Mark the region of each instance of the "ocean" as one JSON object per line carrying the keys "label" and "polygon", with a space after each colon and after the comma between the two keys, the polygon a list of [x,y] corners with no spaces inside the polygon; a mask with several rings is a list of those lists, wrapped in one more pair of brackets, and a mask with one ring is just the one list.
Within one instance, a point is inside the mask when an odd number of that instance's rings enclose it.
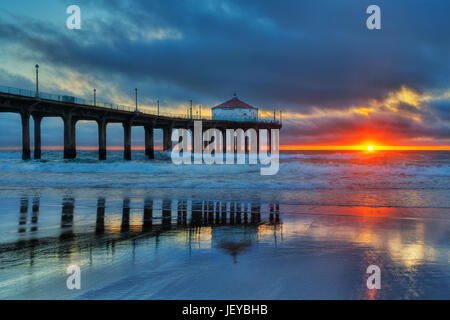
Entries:
{"label": "ocean", "polygon": [[[98,162],[96,151],[79,151],[77,160],[62,160],[62,151],[43,151],[41,161],[22,161],[20,151],[0,151],[0,299],[352,299],[450,299],[450,151],[291,151],[281,153],[279,173],[273,176],[260,176],[260,165],[173,165],[166,153],[156,152],[156,160],[147,160],[143,151],[132,151],[133,161],[123,161],[121,151],[108,151],[108,161]],[[81,289],[68,289],[66,282],[68,277],[67,268],[73,264],[80,267]],[[381,273],[381,289],[367,288],[367,267],[377,265]]]}

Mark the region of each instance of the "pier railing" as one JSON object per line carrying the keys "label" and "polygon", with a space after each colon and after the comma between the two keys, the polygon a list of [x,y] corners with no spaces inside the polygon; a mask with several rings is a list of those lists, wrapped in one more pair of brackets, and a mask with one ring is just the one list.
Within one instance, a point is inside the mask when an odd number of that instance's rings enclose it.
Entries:
{"label": "pier railing", "polygon": [[[74,96],[50,94],[43,92],[39,92],[39,99],[63,102],[97,107],[115,110],[131,112],[136,112],[136,107],[127,106],[84,99]],[[140,107],[137,112],[144,114],[183,119],[206,120],[212,120],[211,116],[206,116],[192,115],[192,117],[188,114],[178,114],[166,112],[162,112],[156,113],[151,111],[144,107]],[[0,86],[0,93],[6,93],[20,96],[36,98],[36,92],[32,90],[23,89],[4,86]],[[271,123],[280,123],[279,119],[267,118],[260,118],[256,122]],[[234,119],[231,121],[249,121],[244,119]]]}

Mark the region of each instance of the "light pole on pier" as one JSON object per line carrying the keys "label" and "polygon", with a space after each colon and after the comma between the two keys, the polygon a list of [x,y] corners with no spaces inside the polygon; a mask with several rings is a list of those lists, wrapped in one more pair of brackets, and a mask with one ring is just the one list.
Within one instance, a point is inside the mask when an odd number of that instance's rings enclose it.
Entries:
{"label": "light pole on pier", "polygon": [[136,107],[135,112],[138,112],[138,90],[139,89],[135,88],[135,95]]}
{"label": "light pole on pier", "polygon": [[190,100],[190,117],[191,121],[193,117],[192,110],[192,100]]}
{"label": "light pole on pier", "polygon": [[157,114],[159,117],[160,113],[160,109],[159,98],[157,101]]}
{"label": "light pole on pier", "polygon": [[36,71],[36,92],[35,94],[36,98],[39,98],[39,92],[38,75],[39,65],[37,64],[35,65]]}
{"label": "light pole on pier", "polygon": [[94,106],[96,106],[96,90],[94,87]]}

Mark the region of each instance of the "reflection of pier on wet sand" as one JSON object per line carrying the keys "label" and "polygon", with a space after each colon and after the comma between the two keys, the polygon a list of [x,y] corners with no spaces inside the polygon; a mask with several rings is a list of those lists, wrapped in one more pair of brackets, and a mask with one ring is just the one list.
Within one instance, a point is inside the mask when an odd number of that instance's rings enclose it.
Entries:
{"label": "reflection of pier on wet sand", "polygon": [[[128,240],[133,240],[133,246],[136,240],[155,238],[155,246],[157,247],[162,236],[174,236],[182,234],[186,237],[185,242],[189,244],[203,238],[207,233],[212,245],[235,257],[256,241],[260,228],[273,228],[274,232],[279,231],[281,223],[279,215],[279,207],[278,203],[265,204],[250,202],[175,199],[154,199],[148,198],[138,202],[126,197],[120,200],[115,199],[110,201],[110,206],[106,197],[98,197],[96,204],[96,214],[88,213],[89,219],[81,223],[81,229],[77,229],[77,211],[75,198],[69,196],[62,198],[59,225],[52,227],[39,221],[40,197],[24,197],[20,199],[18,230],[20,235],[16,242],[0,244],[0,252],[14,251],[19,256],[23,253],[30,257],[30,264],[34,264],[31,258],[37,254],[53,254],[56,249],[60,258],[72,253],[103,246],[114,253],[114,249],[118,243]],[[241,237],[236,237],[236,229],[241,233]],[[231,238],[228,230],[235,230]],[[110,218],[108,211],[113,211]],[[266,208],[263,213],[262,206]]]}
{"label": "reflection of pier on wet sand", "polygon": [[[430,298],[448,298],[448,218],[442,210],[422,208],[415,208],[402,213],[400,208],[383,208],[290,206],[285,204],[281,207],[276,203],[262,203],[258,200],[238,201],[226,201],[189,199],[189,195],[168,197],[166,192],[141,194],[127,192],[125,196],[109,191],[95,196],[80,196],[74,191],[69,195],[62,193],[55,199],[42,193],[42,198],[30,196],[3,197],[4,207],[0,227],[0,298],[50,298],[115,299],[119,298],[154,299],[192,299],[199,298],[234,299],[263,298],[298,299],[323,298],[327,299]],[[74,263],[82,269],[82,289],[77,292],[66,289],[66,268]],[[382,290],[371,291],[366,288],[367,268],[371,265],[378,265],[382,271]]]}

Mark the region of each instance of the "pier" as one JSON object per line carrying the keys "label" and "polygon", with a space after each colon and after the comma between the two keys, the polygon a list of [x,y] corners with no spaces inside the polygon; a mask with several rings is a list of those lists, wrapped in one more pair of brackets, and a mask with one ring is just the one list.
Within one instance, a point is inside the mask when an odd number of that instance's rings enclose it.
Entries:
{"label": "pier", "polygon": [[157,115],[138,108],[137,101],[135,107],[118,106],[112,104],[97,102],[95,96],[93,101],[70,96],[47,94],[41,92],[7,87],[0,87],[0,112],[18,113],[21,117],[22,129],[22,159],[27,160],[31,159],[30,132],[30,121],[34,121],[34,159],[41,159],[41,122],[44,117],[60,117],[64,124],[64,159],[75,159],[77,154],[76,147],[76,125],[78,121],[88,120],[97,122],[98,128],[98,160],[106,160],[106,149],[107,143],[106,130],[108,123],[121,123],[124,131],[124,160],[131,160],[131,133],[132,127],[140,126],[145,128],[145,154],[150,159],[154,159],[154,129],[163,129],[163,151],[170,151],[172,147],[171,135],[173,129],[184,128],[193,132],[195,121],[202,120],[203,131],[214,128],[220,130],[225,138],[226,129],[241,129],[246,130],[252,128],[256,130],[259,139],[259,129],[268,129],[268,147],[270,151],[270,129],[282,129],[281,119],[276,119],[275,113],[273,119],[259,119],[255,121],[240,121],[214,120],[208,117],[195,116],[191,113],[186,115],[160,114],[158,109]]}

